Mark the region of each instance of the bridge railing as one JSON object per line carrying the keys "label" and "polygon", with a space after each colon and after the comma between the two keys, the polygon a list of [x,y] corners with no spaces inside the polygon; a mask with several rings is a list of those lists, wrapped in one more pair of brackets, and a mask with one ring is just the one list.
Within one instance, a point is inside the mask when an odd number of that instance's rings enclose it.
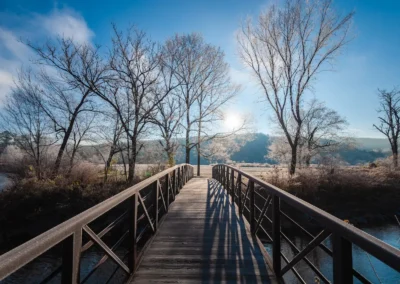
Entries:
{"label": "bridge railing", "polygon": [[[57,277],[64,283],[76,283],[85,282],[99,266],[109,259],[116,263],[117,267],[124,270],[128,279],[133,274],[142,256],[143,249],[157,230],[160,218],[168,212],[168,207],[183,186],[193,175],[193,166],[186,164],[181,164],[168,169],[133,186],[68,220],[12,250],[0,256],[0,280],[4,279],[47,252],[56,246],[61,245],[61,252],[62,264],[52,272],[44,276],[40,283],[46,283]],[[80,279],[80,263],[82,254],[95,244],[106,253],[93,267],[91,271],[84,275],[84,279]],[[112,230],[120,225],[125,221],[124,229],[118,228],[122,233],[113,246],[109,246],[101,239]],[[119,257],[115,251],[123,241],[127,241],[128,247],[124,258]],[[113,220],[106,218],[107,222],[105,226],[103,216],[118,207],[120,209],[117,217],[112,213]],[[95,233],[95,229],[91,228],[97,219],[104,228]],[[137,249],[140,241],[142,250]]]}
{"label": "bridge railing", "polygon": [[[232,200],[236,204],[240,214],[245,216],[249,223],[252,234],[265,237],[272,243],[272,265],[275,273],[278,277],[282,277],[290,270],[301,283],[306,283],[294,266],[300,261],[304,261],[320,280],[323,283],[330,283],[330,280],[306,257],[314,248],[319,247],[333,258],[333,283],[353,283],[354,276],[362,283],[372,283],[353,267],[352,246],[355,245],[397,271],[400,271],[400,250],[399,250],[353,226],[287,192],[276,187],[258,178],[248,174],[232,166],[219,164],[213,167],[213,178],[220,182],[231,196]],[[299,222],[283,211],[282,203],[289,208],[306,215],[317,222],[322,231],[316,235],[311,233]],[[310,243],[302,250],[298,248],[282,230],[283,222],[289,223],[311,239]],[[282,240],[297,254],[290,261],[282,252]],[[322,242],[331,235],[332,249]],[[281,260],[286,263],[283,267]]]}

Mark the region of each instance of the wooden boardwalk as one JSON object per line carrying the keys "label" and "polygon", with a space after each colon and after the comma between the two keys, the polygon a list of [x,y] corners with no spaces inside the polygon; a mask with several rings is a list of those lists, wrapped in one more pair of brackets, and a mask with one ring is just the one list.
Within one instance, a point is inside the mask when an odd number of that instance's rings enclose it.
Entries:
{"label": "wooden boardwalk", "polygon": [[144,256],[133,279],[133,283],[277,283],[272,271],[266,263],[258,241],[252,236],[247,228],[248,224],[237,214],[233,204],[223,188],[215,180],[203,178],[193,178],[186,184],[170,207],[169,211]]}

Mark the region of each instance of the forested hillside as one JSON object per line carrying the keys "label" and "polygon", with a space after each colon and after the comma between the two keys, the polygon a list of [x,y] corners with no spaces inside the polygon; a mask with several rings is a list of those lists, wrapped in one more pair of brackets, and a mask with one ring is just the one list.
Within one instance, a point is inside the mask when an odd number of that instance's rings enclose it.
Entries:
{"label": "forested hillside", "polygon": [[[371,138],[353,138],[355,146],[350,149],[344,148],[338,152],[342,160],[351,165],[356,165],[356,164],[372,162],[379,158],[385,157],[389,155],[387,142],[385,139]],[[254,140],[248,142],[237,152],[231,156],[231,160],[236,162],[255,163],[263,163],[276,164],[276,161],[273,160],[266,157],[268,153],[268,147],[276,137],[271,136],[260,133],[254,135]],[[184,157],[183,148],[179,149],[177,155],[177,163],[184,162]],[[190,160],[192,164],[197,163],[197,152],[194,148],[191,153]],[[204,165],[208,164],[208,160],[201,157],[201,164]]]}

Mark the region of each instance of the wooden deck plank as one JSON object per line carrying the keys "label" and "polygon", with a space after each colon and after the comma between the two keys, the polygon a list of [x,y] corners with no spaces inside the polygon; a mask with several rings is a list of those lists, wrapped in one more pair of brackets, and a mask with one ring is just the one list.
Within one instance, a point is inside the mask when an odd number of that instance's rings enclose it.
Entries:
{"label": "wooden deck plank", "polygon": [[204,178],[194,178],[186,184],[169,208],[169,212],[166,216],[151,244],[147,250],[133,278],[133,283],[277,283],[276,279],[271,270],[266,263],[257,240],[250,234],[244,221],[238,214],[235,206],[228,197],[225,190],[213,180]]}

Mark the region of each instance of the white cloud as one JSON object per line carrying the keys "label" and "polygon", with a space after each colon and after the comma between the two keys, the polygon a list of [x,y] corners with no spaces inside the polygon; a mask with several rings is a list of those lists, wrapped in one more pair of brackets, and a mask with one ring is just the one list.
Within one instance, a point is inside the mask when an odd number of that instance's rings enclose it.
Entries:
{"label": "white cloud", "polygon": [[10,90],[11,87],[13,83],[13,77],[11,73],[6,71],[0,70],[0,103],[1,105],[4,100],[6,95]]}
{"label": "white cloud", "polygon": [[20,59],[24,59],[26,56],[30,51],[28,47],[24,44],[18,40],[17,36],[11,31],[0,27],[0,50],[4,49],[14,56],[15,58]]}
{"label": "white cloud", "polygon": [[76,12],[70,9],[54,9],[48,14],[43,15],[39,14],[30,14],[23,16],[17,16],[7,15],[9,20],[0,26],[0,105],[13,85],[13,79],[21,65],[29,66],[34,55],[30,48],[20,41],[20,38],[36,43],[40,43],[49,38],[59,36],[69,37],[78,43],[90,43],[95,34],[88,26],[83,17]]}
{"label": "white cloud", "polygon": [[235,69],[237,68],[230,67],[230,72],[231,80],[235,83],[246,85],[250,84],[254,84],[254,81],[252,77],[250,72],[249,72],[245,69],[241,70]]}
{"label": "white cloud", "polygon": [[94,32],[89,28],[86,22],[82,16],[72,10],[68,9],[54,9],[49,15],[41,16],[39,14],[38,18],[42,24],[43,28],[53,36],[61,36],[73,39],[75,41],[78,43],[89,43],[94,36]]}

